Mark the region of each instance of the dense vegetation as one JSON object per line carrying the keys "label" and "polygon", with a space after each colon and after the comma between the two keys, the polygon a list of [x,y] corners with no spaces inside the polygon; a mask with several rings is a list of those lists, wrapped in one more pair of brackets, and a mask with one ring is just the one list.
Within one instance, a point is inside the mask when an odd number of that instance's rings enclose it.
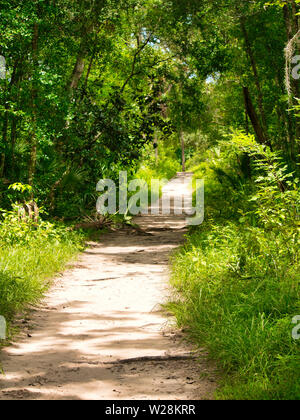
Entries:
{"label": "dense vegetation", "polygon": [[[227,375],[224,388],[217,394],[221,398],[277,399],[300,399],[299,341],[292,338],[292,319],[300,311],[299,258],[299,229],[297,225],[297,212],[299,205],[299,183],[284,173],[284,168],[278,156],[256,143],[253,137],[234,134],[230,144],[222,144],[221,148],[207,152],[208,159],[194,168],[195,176],[204,178],[206,182],[206,219],[203,225],[190,234],[187,243],[174,259],[172,283],[179,293],[178,299],[169,304],[169,309],[176,315],[179,325],[187,328],[190,336],[199,346],[205,345],[222,370],[232,374],[229,382]],[[253,160],[253,182],[238,176],[239,159],[245,151]],[[281,193],[277,182],[285,182],[289,189]]]}
{"label": "dense vegetation", "polygon": [[2,211],[0,230],[0,313],[9,318],[26,304],[37,301],[47,284],[49,277],[81,249],[84,235],[71,227],[86,217],[95,218],[96,184],[100,178],[118,179],[120,170],[128,170],[129,177],[152,178],[169,178],[182,167],[205,179],[206,216],[204,224],[191,230],[187,243],[174,258],[172,281],[177,294],[169,307],[199,346],[205,345],[220,367],[229,373],[219,394],[219,398],[300,398],[299,341],[292,338],[292,318],[300,314],[299,281],[299,73],[297,57],[299,53],[299,0],[260,0],[245,2],[238,0],[22,0],[0,0],[0,54],[5,62],[0,79],[0,207]]}

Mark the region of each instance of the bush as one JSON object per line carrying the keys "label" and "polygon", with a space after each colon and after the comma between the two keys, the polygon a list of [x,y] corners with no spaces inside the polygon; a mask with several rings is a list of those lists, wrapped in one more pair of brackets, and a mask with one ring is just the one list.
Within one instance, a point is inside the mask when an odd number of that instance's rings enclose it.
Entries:
{"label": "bush", "polygon": [[49,280],[52,275],[64,268],[65,264],[80,250],[83,249],[83,235],[73,231],[61,225],[57,225],[47,222],[41,220],[37,223],[29,219],[19,220],[17,206],[11,211],[2,212],[2,220],[0,228],[0,314],[11,320],[13,316],[17,311],[22,310],[26,305],[36,303],[49,285]]}
{"label": "bush", "polygon": [[[300,314],[299,247],[299,229],[297,225],[297,211],[299,204],[298,180],[288,173],[279,156],[242,134],[235,134],[230,146],[235,154],[248,153],[252,158],[252,167],[256,183],[252,186],[238,189],[226,182],[226,193],[220,194],[221,200],[212,200],[210,195],[223,188],[217,182],[215,172],[209,168],[206,172],[206,197],[209,204],[207,221],[191,233],[187,243],[174,258],[172,283],[177,293],[168,306],[176,316],[179,325],[188,328],[190,337],[200,346],[205,345],[220,367],[231,376],[225,376],[223,386],[218,393],[218,398],[253,399],[300,399],[300,342],[292,338],[293,318]],[[218,212],[233,196],[237,199],[231,202],[231,210]],[[245,205],[246,190],[250,194]],[[221,152],[220,160],[225,159]]]}
{"label": "bush", "polygon": [[170,147],[159,147],[158,154],[158,162],[156,162],[152,145],[145,151],[144,163],[138,171],[137,173],[137,177],[146,181],[149,186],[151,185],[151,179],[164,179],[168,180],[175,176],[177,172],[181,170],[180,163],[176,157],[175,151]]}

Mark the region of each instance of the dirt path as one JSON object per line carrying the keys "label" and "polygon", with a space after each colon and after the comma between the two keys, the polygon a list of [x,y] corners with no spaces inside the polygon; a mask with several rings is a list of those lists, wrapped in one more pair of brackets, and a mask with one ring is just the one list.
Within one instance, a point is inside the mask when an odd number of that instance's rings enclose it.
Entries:
{"label": "dirt path", "polygon": [[[83,253],[76,264],[57,279],[40,308],[30,313],[28,319],[22,320],[22,333],[11,346],[3,350],[0,360],[6,375],[0,378],[0,399],[171,399],[197,399],[210,398],[216,386],[213,370],[204,357],[198,366],[194,360],[182,358],[193,350],[183,344],[180,332],[173,330],[160,308],[160,303],[164,302],[168,294],[168,262],[170,254],[184,239],[185,216],[142,216],[135,221],[152,235],[133,234],[132,230],[109,233],[101,236],[100,242],[94,243]],[[167,185],[164,192],[176,196],[183,190],[180,175]]]}

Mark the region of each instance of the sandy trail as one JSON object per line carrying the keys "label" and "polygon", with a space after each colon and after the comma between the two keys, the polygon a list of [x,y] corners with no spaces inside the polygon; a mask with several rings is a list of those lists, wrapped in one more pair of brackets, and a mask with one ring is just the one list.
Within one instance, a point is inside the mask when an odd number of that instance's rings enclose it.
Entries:
{"label": "sandy trail", "polygon": [[[213,368],[202,356],[199,364],[192,360],[171,358],[175,355],[187,355],[193,350],[183,343],[182,334],[174,329],[159,307],[168,297],[168,264],[170,253],[184,241],[185,216],[173,216],[145,216],[137,218],[135,222],[153,235],[133,234],[132,230],[113,232],[101,236],[99,242],[90,244],[89,248],[82,254],[76,264],[57,278],[41,306],[30,313],[26,319],[20,320],[22,331],[11,346],[2,351],[0,361],[6,374],[0,377],[0,399],[45,399],[50,400],[71,399],[75,400],[98,399],[116,400],[121,399],[192,399],[197,400],[211,397],[217,385]],[[182,179],[189,177],[178,174],[164,189],[164,193],[173,196],[188,192],[182,185]],[[122,359],[134,359],[124,363]]]}

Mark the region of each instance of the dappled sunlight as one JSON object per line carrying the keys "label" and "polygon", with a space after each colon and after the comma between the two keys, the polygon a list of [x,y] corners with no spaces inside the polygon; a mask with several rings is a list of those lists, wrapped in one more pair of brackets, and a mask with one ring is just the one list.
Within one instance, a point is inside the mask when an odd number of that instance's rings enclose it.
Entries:
{"label": "dappled sunlight", "polygon": [[[190,350],[173,331],[160,306],[168,295],[168,263],[170,255],[183,239],[183,230],[171,230],[166,222],[186,226],[178,216],[137,218],[137,222],[143,221],[151,235],[136,235],[129,232],[112,232],[102,236],[99,243],[95,243],[82,254],[78,262],[55,281],[42,306],[29,315],[30,320],[22,328],[22,332],[14,344],[3,351],[2,362],[6,375],[0,384],[3,397],[14,397],[18,391],[23,398],[78,399],[154,398],[159,391],[160,398],[176,397],[181,398],[193,398],[198,391],[193,384],[181,379],[182,372],[189,370],[194,372],[185,376],[197,378],[197,372],[193,360],[159,362],[160,358],[170,354],[186,354]],[[137,362],[132,365],[114,364],[118,360],[150,357],[149,361]],[[208,381],[204,387],[205,393],[213,388],[212,382]],[[172,193],[176,195],[176,183],[171,181]],[[172,368],[172,375],[164,367],[163,362]],[[162,229],[151,231],[154,226]],[[150,361],[157,356],[158,362]]]}

